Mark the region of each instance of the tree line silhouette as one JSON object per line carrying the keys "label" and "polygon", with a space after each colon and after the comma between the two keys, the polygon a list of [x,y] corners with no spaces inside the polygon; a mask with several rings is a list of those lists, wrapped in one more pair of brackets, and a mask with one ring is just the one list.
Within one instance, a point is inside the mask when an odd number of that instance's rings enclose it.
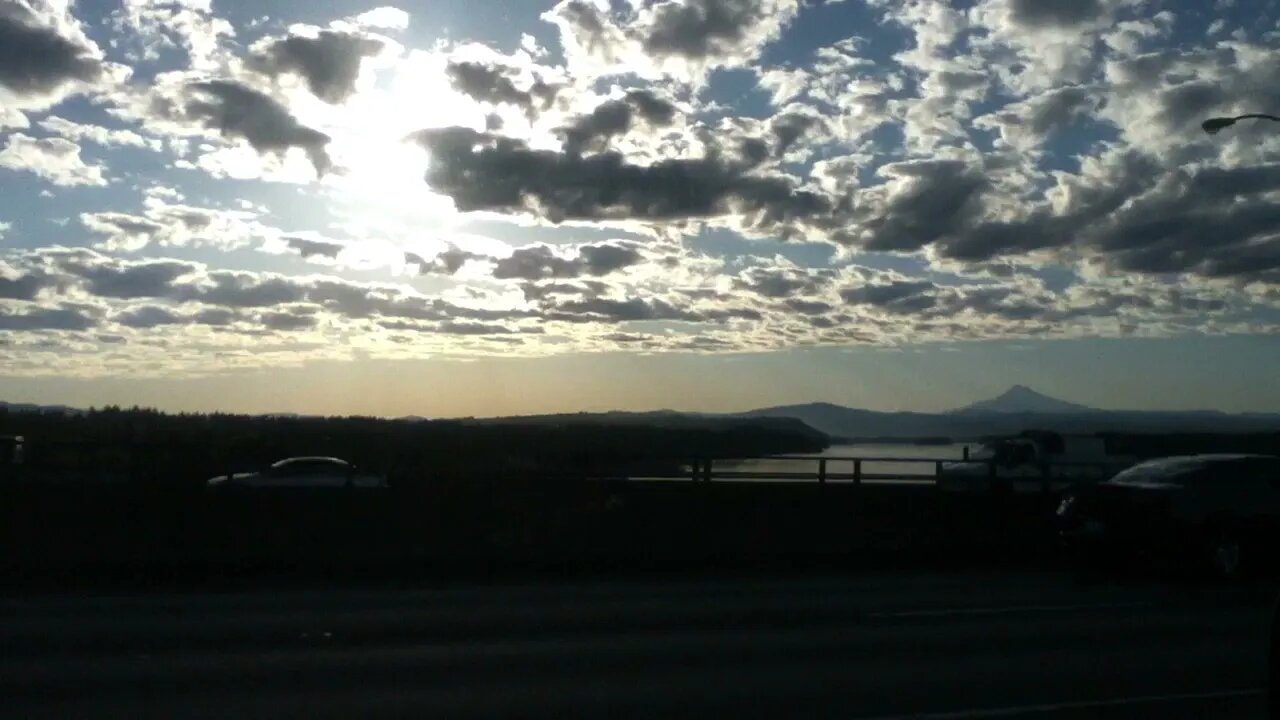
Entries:
{"label": "tree line silhouette", "polygon": [[475,478],[594,475],[612,476],[675,468],[694,459],[821,451],[828,438],[796,420],[703,418],[671,414],[565,416],[487,420],[393,420],[370,417],[255,416],[230,414],[170,414],[150,409],[109,407],[77,413],[0,412],[0,435],[24,437],[22,472],[35,479],[200,484],[213,475],[259,469],[283,457],[315,455],[340,457],[368,471],[385,474],[393,485],[411,486],[434,481],[464,481]]}

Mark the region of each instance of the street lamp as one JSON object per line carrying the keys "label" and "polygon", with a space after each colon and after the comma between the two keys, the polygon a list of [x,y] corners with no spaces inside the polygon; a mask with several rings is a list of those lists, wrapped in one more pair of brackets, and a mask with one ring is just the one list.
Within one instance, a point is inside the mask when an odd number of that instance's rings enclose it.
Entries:
{"label": "street lamp", "polygon": [[1202,124],[1202,129],[1209,134],[1215,134],[1222,130],[1235,124],[1237,121],[1247,119],[1263,119],[1280,122],[1280,116],[1256,113],[1252,113],[1231,117],[1216,117],[1205,120]]}

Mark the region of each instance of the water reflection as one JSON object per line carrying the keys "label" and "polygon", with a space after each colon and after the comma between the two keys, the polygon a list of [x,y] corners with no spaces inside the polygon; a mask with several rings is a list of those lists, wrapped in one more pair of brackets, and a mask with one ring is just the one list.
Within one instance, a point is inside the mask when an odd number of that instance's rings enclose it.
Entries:
{"label": "water reflection", "polygon": [[[973,453],[977,448],[975,444],[955,443],[926,445],[900,444],[861,444],[833,445],[817,457],[830,458],[887,458],[883,460],[862,461],[861,471],[864,481],[897,483],[910,482],[931,482],[935,474],[937,461],[956,461],[963,460],[966,444]],[[759,478],[734,478],[741,481],[776,482],[813,482],[812,475],[818,471],[818,461],[811,459],[779,458],[759,458],[739,460],[717,460],[713,466],[718,476],[721,472],[768,473],[775,476]],[[854,472],[853,461],[832,459],[827,462],[828,482],[850,482]],[[807,475],[808,479],[793,477],[795,475]],[[900,476],[888,480],[881,476]]]}

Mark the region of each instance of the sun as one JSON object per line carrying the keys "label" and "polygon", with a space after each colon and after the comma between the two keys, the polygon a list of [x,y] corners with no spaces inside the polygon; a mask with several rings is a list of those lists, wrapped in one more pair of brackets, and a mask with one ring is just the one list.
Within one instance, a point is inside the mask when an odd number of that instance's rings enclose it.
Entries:
{"label": "sun", "polygon": [[330,105],[300,92],[291,105],[303,122],[324,132],[331,138],[327,148],[336,170],[321,181],[342,203],[374,213],[405,213],[420,217],[448,216],[454,214],[450,199],[431,192],[424,179],[431,160],[424,148],[405,138],[423,128],[462,126],[483,129],[487,114],[485,108],[451,87],[444,72],[446,59],[436,54],[413,51],[379,75],[377,84],[366,86],[341,105]]}

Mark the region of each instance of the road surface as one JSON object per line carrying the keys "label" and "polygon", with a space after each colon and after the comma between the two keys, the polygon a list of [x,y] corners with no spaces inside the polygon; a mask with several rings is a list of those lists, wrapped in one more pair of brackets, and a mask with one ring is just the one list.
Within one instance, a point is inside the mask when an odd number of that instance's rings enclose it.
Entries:
{"label": "road surface", "polygon": [[904,574],[839,577],[628,581],[406,590],[384,589],[77,597],[0,597],[0,715],[8,717],[417,717],[892,718],[1024,717],[1033,718],[1252,718],[1263,716],[1267,630],[1272,594],[1262,589],[1180,587],[1154,584],[1080,586],[1055,574]]}

